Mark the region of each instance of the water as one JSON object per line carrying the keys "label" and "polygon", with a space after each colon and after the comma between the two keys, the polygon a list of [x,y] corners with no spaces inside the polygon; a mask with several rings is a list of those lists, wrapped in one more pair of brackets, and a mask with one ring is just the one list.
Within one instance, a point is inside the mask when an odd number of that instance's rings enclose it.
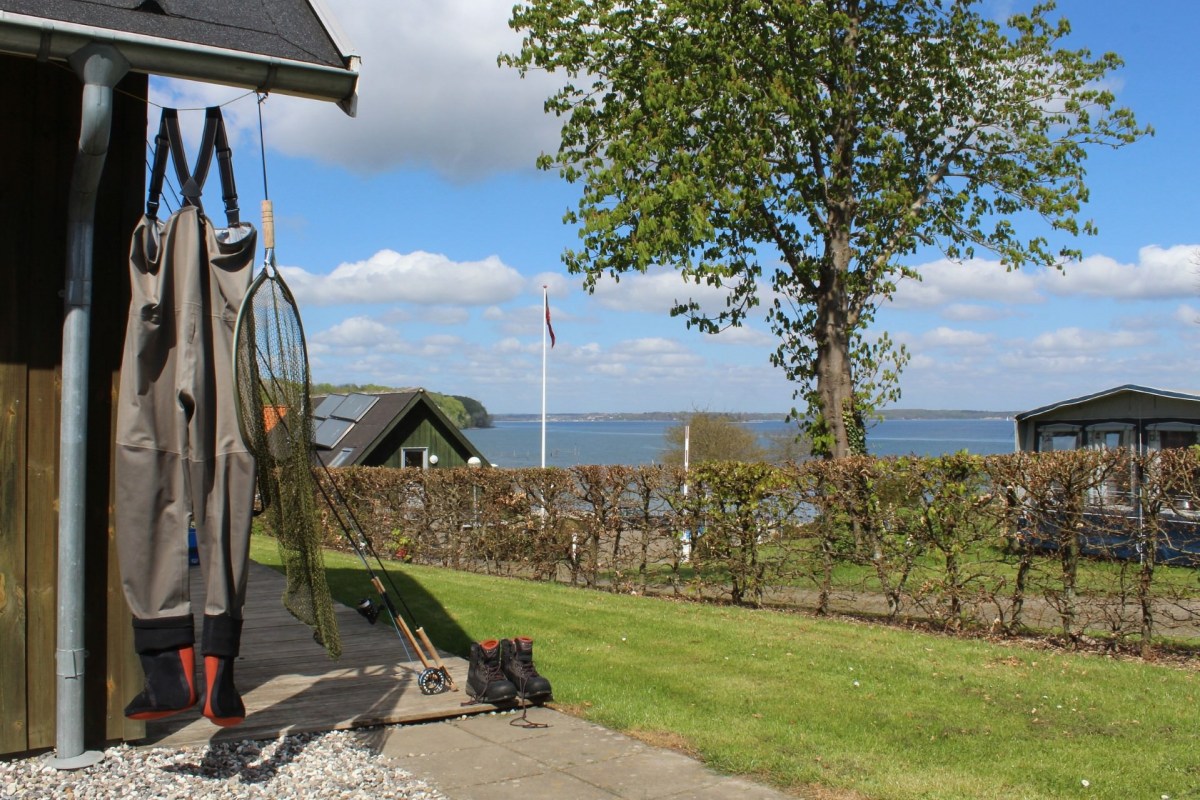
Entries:
{"label": "water", "polygon": [[[631,420],[565,420],[546,422],[546,466],[567,467],[583,464],[642,464],[659,463],[666,448],[665,431],[678,423],[667,421]],[[868,449],[874,455],[942,455],[965,449],[976,454],[1006,453],[1014,451],[1014,422],[1002,419],[969,419],[965,420],[884,420],[868,430]],[[527,467],[540,465],[541,421],[498,421],[492,429],[466,429],[465,434],[492,463],[501,467]],[[773,435],[794,431],[795,427],[780,421],[743,423],[758,434],[762,443],[768,446]]]}

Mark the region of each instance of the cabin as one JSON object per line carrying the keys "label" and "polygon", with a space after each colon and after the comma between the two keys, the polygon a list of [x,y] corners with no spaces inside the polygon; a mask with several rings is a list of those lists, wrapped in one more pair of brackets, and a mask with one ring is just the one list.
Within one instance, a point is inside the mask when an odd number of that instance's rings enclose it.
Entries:
{"label": "cabin", "polygon": [[[1200,444],[1200,394],[1128,384],[1030,410],[1015,416],[1017,447],[1023,452],[1051,452],[1086,448],[1127,449],[1131,455],[1129,469],[1106,480],[1089,501],[1095,509],[1086,514],[1087,529],[1080,535],[1082,554],[1137,561],[1144,557],[1140,531],[1144,531],[1138,496],[1139,474],[1132,456]],[[1190,502],[1183,501],[1165,513],[1165,529],[1157,541],[1155,556],[1159,563],[1200,567],[1200,514],[1190,509]],[[1050,550],[1058,539],[1051,530],[1027,532],[1027,541]]]}
{"label": "cabin", "polygon": [[1130,448],[1139,453],[1196,445],[1200,439],[1200,394],[1166,390],[1127,384],[1096,393],[1058,402],[1019,414],[1015,418],[1017,443],[1020,451],[1037,452],[1078,449],[1084,447]]}
{"label": "cabin", "polygon": [[313,426],[316,451],[326,467],[338,467],[358,465],[425,469],[470,466],[490,466],[487,460],[423,389],[408,392],[332,394],[322,398],[314,398]]}
{"label": "cabin", "polygon": [[142,686],[112,542],[114,413],[129,293],[128,261],[130,237],[146,206],[148,75],[160,75],[322,100],[355,114],[360,60],[320,0],[205,0],[0,0],[0,98],[6,111],[0,124],[0,414],[0,756],[55,747],[59,769],[86,766],[85,745],[142,738],[145,724],[125,719],[122,707]]}

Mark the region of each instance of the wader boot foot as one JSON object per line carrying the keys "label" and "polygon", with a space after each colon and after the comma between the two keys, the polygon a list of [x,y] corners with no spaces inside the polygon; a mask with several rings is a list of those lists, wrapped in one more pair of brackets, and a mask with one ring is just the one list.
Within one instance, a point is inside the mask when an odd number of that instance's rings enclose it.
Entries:
{"label": "wader boot foot", "polygon": [[242,723],[246,714],[245,707],[241,697],[233,682],[233,658],[205,655],[206,694],[203,715],[220,727],[229,727]]}
{"label": "wader boot foot", "polygon": [[193,620],[190,614],[177,617],[133,620],[134,649],[138,654],[145,677],[144,688],[124,709],[125,717],[137,720],[155,720],[179,713],[195,705],[198,699],[195,682],[195,664]]}
{"label": "wader boot foot", "polygon": [[236,725],[245,720],[246,712],[242,698],[234,683],[234,663],[239,651],[242,620],[223,615],[214,616],[205,615],[202,639],[202,651],[204,655],[205,679],[206,690],[203,715],[219,726],[228,727]]}
{"label": "wader boot foot", "polygon": [[125,708],[124,713],[127,718],[138,720],[155,720],[176,714],[194,706],[197,700],[194,678],[194,647],[165,650],[153,653],[140,653],[139,657],[145,674],[145,687]]}

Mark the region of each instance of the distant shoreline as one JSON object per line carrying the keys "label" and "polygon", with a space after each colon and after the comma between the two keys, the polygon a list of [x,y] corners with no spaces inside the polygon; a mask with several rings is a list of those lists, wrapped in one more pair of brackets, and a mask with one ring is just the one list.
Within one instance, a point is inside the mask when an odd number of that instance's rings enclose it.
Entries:
{"label": "distant shoreline", "polygon": [[[880,412],[882,417],[889,420],[935,420],[1010,419],[1018,412],[970,410],[890,409]],[[694,412],[592,412],[588,413],[561,413],[547,414],[547,421],[670,421],[683,420]],[[740,422],[783,421],[787,412],[761,412],[757,413],[743,412],[716,412]],[[490,415],[493,422],[524,422],[541,420],[541,414],[494,413]]]}

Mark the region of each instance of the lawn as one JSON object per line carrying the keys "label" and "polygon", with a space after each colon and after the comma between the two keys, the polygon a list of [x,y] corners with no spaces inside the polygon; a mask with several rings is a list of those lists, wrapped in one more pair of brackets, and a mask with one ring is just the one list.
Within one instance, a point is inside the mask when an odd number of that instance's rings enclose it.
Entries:
{"label": "lawn", "polygon": [[[721,771],[740,774],[811,797],[892,799],[1200,797],[1200,744],[1195,721],[1197,674],[1193,669],[914,632],[886,626],[815,618],[806,615],[613,594],[410,565],[388,564],[407,602],[438,645],[465,656],[472,640],[519,635],[533,636],[538,669],[553,681],[557,706],[609,727],[690,752]],[[330,586],[338,600],[351,604],[372,591],[356,557],[330,552],[326,555]],[[255,536],[252,555],[260,563],[278,566],[273,540]]]}

